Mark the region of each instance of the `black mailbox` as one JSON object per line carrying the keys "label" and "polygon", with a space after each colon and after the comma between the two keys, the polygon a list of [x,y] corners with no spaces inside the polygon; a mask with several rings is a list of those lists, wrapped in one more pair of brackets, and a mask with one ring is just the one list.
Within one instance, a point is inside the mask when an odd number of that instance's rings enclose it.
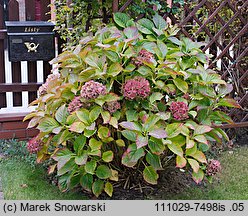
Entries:
{"label": "black mailbox", "polygon": [[53,27],[54,29],[54,24],[50,22],[38,21],[6,21],[7,32],[8,38],[8,45],[9,61],[35,61],[40,60],[49,61],[55,57],[55,47],[54,34]]}

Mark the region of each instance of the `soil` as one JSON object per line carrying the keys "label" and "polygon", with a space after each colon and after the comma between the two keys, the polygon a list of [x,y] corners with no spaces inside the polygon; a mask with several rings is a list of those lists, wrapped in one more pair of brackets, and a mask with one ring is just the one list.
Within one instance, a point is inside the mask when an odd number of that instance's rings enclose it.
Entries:
{"label": "soil", "polygon": [[[159,173],[159,179],[157,185],[150,185],[145,183],[142,179],[138,180],[140,184],[136,182],[128,189],[124,189],[123,184],[119,185],[120,186],[115,186],[114,191],[112,198],[109,197],[103,193],[98,199],[126,200],[139,200],[150,199],[154,200],[159,199],[170,199],[170,196],[174,194],[178,194],[182,192],[186,189],[190,187],[204,187],[208,183],[203,181],[203,182],[197,185],[192,179],[190,172],[183,172],[174,166],[170,166],[170,167],[163,171]],[[221,146],[216,147],[211,154],[218,155],[220,151],[230,150],[235,147],[246,145],[248,145],[248,128],[240,128],[236,129],[233,129],[226,131],[232,139],[229,143],[226,143]],[[92,199],[96,199],[94,196]]]}

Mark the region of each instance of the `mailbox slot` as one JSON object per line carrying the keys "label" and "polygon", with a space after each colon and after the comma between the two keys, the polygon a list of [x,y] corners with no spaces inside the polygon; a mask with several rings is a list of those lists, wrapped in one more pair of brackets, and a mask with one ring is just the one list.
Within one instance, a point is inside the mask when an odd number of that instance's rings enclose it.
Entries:
{"label": "mailbox slot", "polygon": [[13,62],[22,61],[36,61],[38,60],[49,61],[55,57],[55,47],[54,30],[53,32],[54,25],[53,23],[41,21],[27,21],[23,22],[15,21],[6,21],[7,32],[8,38],[8,47],[9,61],[15,61]]}

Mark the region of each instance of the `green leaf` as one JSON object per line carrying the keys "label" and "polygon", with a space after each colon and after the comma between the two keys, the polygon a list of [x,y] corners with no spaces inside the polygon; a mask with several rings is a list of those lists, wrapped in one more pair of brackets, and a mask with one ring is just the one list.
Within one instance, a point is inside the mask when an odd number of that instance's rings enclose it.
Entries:
{"label": "green leaf", "polygon": [[217,104],[217,106],[224,106],[228,107],[241,108],[241,107],[234,99],[230,98],[226,98],[228,97],[224,98],[221,98]]}
{"label": "green leaf", "polygon": [[149,183],[154,185],[157,184],[158,176],[159,178],[158,174],[157,174],[155,169],[151,166],[146,166],[143,172],[143,174],[144,180]]}
{"label": "green leaf", "polygon": [[176,157],[176,167],[181,168],[185,167],[187,163],[186,159],[184,157],[180,157],[178,154]]}
{"label": "green leaf", "polygon": [[197,112],[195,111],[189,111],[188,113],[194,118],[197,116]]}
{"label": "green leaf", "polygon": [[82,110],[77,110],[76,113],[77,117],[84,123],[87,125],[90,125],[90,118],[89,120],[90,113],[89,111],[85,109],[80,109]]}
{"label": "green leaf", "polygon": [[158,155],[162,154],[163,153],[165,149],[165,145],[163,144],[161,140],[157,139],[156,141],[149,140],[148,142],[148,146],[152,153]]}
{"label": "green leaf", "polygon": [[[60,160],[58,162],[58,167],[57,165],[58,170],[57,174],[60,176],[63,175],[68,172],[72,170],[77,166],[74,160],[74,158],[71,158],[68,162],[64,163],[64,161]],[[62,162],[62,166],[61,164]]]}
{"label": "green leaf", "polygon": [[104,181],[103,181],[99,179],[95,181],[92,186],[92,190],[93,194],[97,197],[101,194],[104,188]]}
{"label": "green leaf", "polygon": [[66,122],[67,118],[69,115],[69,113],[68,113],[66,105],[65,104],[63,105],[56,111],[55,116],[56,119],[59,123],[64,124]]}
{"label": "green leaf", "polygon": [[111,162],[113,159],[114,155],[112,151],[110,150],[105,152],[102,154],[102,157],[103,161],[107,162]]}
{"label": "green leaf", "polygon": [[132,121],[137,121],[138,119],[138,113],[134,110],[127,110],[126,113],[127,121],[131,122]]}
{"label": "green leaf", "polygon": [[185,136],[184,136],[180,134],[175,137],[167,139],[169,140],[173,143],[179,146],[181,146],[185,145],[186,141],[186,140]]}
{"label": "green leaf", "polygon": [[145,131],[149,131],[154,128],[154,126],[160,119],[161,118],[157,115],[152,114],[152,116],[151,114],[145,122],[143,126],[143,130]]}
{"label": "green leaf", "polygon": [[195,141],[188,138],[186,138],[186,149],[190,149],[191,148],[195,145]]}
{"label": "green leaf", "polygon": [[136,144],[131,144],[133,145],[129,145],[127,150],[124,153],[122,157],[122,164],[128,167],[132,167],[137,163],[139,159],[145,155],[145,153],[143,149],[144,148],[137,149],[137,148]]}
{"label": "green leaf", "polygon": [[160,157],[158,155],[152,154],[152,153],[148,151],[148,153],[146,155],[146,161],[156,170],[163,170],[161,163]]}
{"label": "green leaf", "polygon": [[108,111],[102,111],[101,114],[102,117],[104,122],[102,123],[104,124],[108,124],[109,123],[111,119],[111,115],[110,114]]}
{"label": "green leaf", "polygon": [[199,142],[202,143],[206,144],[207,146],[208,144],[208,142],[205,136],[203,135],[197,135],[193,137],[195,138],[194,139]]}
{"label": "green leaf", "polygon": [[83,175],[80,179],[80,183],[83,188],[87,191],[91,192],[93,181],[93,176],[90,174],[87,174]]}
{"label": "green leaf", "polygon": [[137,21],[137,26],[140,32],[144,33],[145,34],[152,34],[153,32],[153,28],[155,27],[153,23],[148,19],[144,18]]}
{"label": "green leaf", "polygon": [[181,157],[183,157],[183,150],[182,149],[179,145],[172,143],[167,145],[170,150],[177,155]]}
{"label": "green leaf", "polygon": [[73,138],[73,137],[72,133],[67,130],[64,130],[61,134],[61,135],[58,140],[57,142],[57,146],[58,145],[68,140]]}
{"label": "green leaf", "polygon": [[77,133],[82,133],[86,127],[84,124],[85,123],[79,122],[75,122],[70,126],[69,130]]}
{"label": "green leaf", "polygon": [[197,173],[198,172],[200,167],[198,162],[196,160],[192,159],[189,158],[188,160],[187,158],[188,162],[192,168],[195,173]]}
{"label": "green leaf", "polygon": [[90,160],[92,161],[88,161],[85,165],[85,171],[88,173],[93,175],[97,166],[97,164],[95,160]]}
{"label": "green leaf", "polygon": [[160,52],[156,53],[160,55],[158,56],[162,59],[164,59],[165,58],[168,51],[167,47],[162,41],[158,40],[157,39],[158,51]]}
{"label": "green leaf", "polygon": [[98,137],[102,140],[104,141],[108,138],[112,138],[110,137],[111,133],[109,129],[109,128],[101,126],[98,130]]}
{"label": "green leaf", "polygon": [[118,12],[116,13],[114,13],[113,18],[116,24],[121,27],[125,28],[126,27],[126,23],[130,20],[130,18],[127,14]]}
{"label": "green leaf", "polygon": [[92,52],[85,58],[85,61],[89,66],[97,68],[101,69],[99,67],[99,58],[97,54]]}
{"label": "green leaf", "polygon": [[157,29],[158,28],[160,30],[164,30],[167,26],[167,24],[163,17],[159,15],[158,14],[157,12],[153,17],[153,21]]}
{"label": "green leaf", "polygon": [[110,169],[105,165],[101,165],[97,167],[96,172],[96,176],[101,179],[106,179],[112,176],[112,173]]}
{"label": "green leaf", "polygon": [[179,78],[175,78],[174,80],[173,78],[173,81],[177,88],[182,91],[182,92],[186,94],[188,90],[188,86],[187,82],[186,82],[183,80]]}
{"label": "green leaf", "polygon": [[86,137],[83,135],[79,135],[81,136],[77,136],[73,144],[74,151],[75,151],[77,155],[81,155],[80,154],[82,151],[86,143]]}
{"label": "green leaf", "polygon": [[102,142],[95,139],[96,138],[91,138],[89,142],[89,145],[92,151],[101,149],[102,145]]}
{"label": "green leaf", "polygon": [[76,156],[75,159],[75,163],[78,165],[82,165],[86,164],[88,157],[87,153],[85,153],[79,156]]}
{"label": "green leaf", "polygon": [[195,172],[192,173],[193,180],[198,184],[199,183],[203,180],[204,176],[204,173],[200,168],[197,173]]}
{"label": "green leaf", "polygon": [[119,64],[121,63],[116,62],[112,64],[111,64],[107,72],[108,74],[109,75],[113,77],[116,77],[123,69],[121,65]]}
{"label": "green leaf", "polygon": [[54,129],[60,126],[60,125],[55,119],[48,117],[44,117],[46,118],[43,118],[37,128],[42,132],[50,132]]}
{"label": "green leaf", "polygon": [[156,101],[158,100],[159,102],[164,96],[162,93],[158,92],[154,92],[149,98],[151,104],[152,104]]}
{"label": "green leaf", "polygon": [[210,126],[204,125],[198,125],[195,130],[194,133],[194,135],[198,135],[210,132],[212,129]]}
{"label": "green leaf", "polygon": [[106,182],[104,189],[105,192],[111,197],[112,197],[113,190],[113,186],[110,182]]}
{"label": "green leaf", "polygon": [[113,51],[109,50],[104,50],[105,55],[106,53],[107,58],[108,58],[113,62],[118,62],[119,61],[119,57],[117,53]]}
{"label": "green leaf", "polygon": [[136,137],[137,135],[134,131],[124,130],[125,131],[121,131],[122,135],[127,139],[131,141],[136,141]]}
{"label": "green leaf", "polygon": [[148,76],[152,74],[152,72],[150,68],[146,66],[142,66],[137,69],[137,70],[140,74],[144,76]]}
{"label": "green leaf", "polygon": [[169,124],[166,126],[166,130],[168,138],[172,138],[180,134],[181,130],[181,128],[182,124],[180,123],[171,123],[173,124]]}
{"label": "green leaf", "polygon": [[113,126],[114,128],[118,129],[118,121],[116,117],[111,117],[109,124]]}
{"label": "green leaf", "polygon": [[90,112],[89,115],[89,120],[92,122],[94,122],[99,116],[101,112],[102,108],[99,106],[94,107]]}
{"label": "green leaf", "polygon": [[117,141],[116,139],[116,144],[120,147],[125,147],[125,143],[124,140],[120,139],[118,139]]}

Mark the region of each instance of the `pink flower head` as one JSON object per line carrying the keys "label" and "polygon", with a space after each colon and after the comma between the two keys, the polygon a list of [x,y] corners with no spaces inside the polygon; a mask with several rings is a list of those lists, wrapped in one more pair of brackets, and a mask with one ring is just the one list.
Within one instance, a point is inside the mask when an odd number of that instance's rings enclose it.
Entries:
{"label": "pink flower head", "polygon": [[60,74],[52,74],[48,75],[48,76],[44,84],[41,85],[38,90],[40,96],[45,94],[47,93],[47,89],[50,82],[52,81],[60,78]]}
{"label": "pink flower head", "polygon": [[188,105],[186,103],[182,102],[175,102],[173,101],[170,106],[170,111],[172,112],[173,116],[176,120],[184,120],[188,118]]}
{"label": "pink flower head", "polygon": [[143,61],[148,62],[152,62],[154,58],[154,55],[146,50],[144,49],[142,49],[139,53],[137,57],[132,59],[133,63],[138,67],[142,66],[143,65]]}
{"label": "pink flower head", "polygon": [[106,93],[106,86],[105,86],[102,84],[98,82],[96,82],[92,80],[91,80],[87,82],[82,86],[81,91],[81,97],[85,98],[86,99],[94,99],[98,97],[100,95],[105,95]]}
{"label": "pink flower head", "polygon": [[36,138],[38,137],[35,137],[33,138],[28,141],[27,148],[30,153],[37,153],[41,148],[43,144],[41,140],[39,139]]}
{"label": "pink flower head", "polygon": [[212,176],[216,174],[221,171],[221,165],[219,161],[217,160],[210,160],[207,167],[206,173],[208,176]]}
{"label": "pink flower head", "polygon": [[68,112],[71,113],[79,109],[83,106],[83,104],[80,100],[80,99],[79,95],[78,97],[74,97],[74,99],[69,103],[68,108]]}
{"label": "pink flower head", "polygon": [[117,101],[113,101],[111,102],[107,102],[104,106],[103,108],[111,113],[113,113],[117,111],[117,110],[121,108],[121,106],[119,102]]}
{"label": "pink flower head", "polygon": [[123,93],[125,98],[129,100],[132,100],[136,98],[141,98],[143,99],[147,97],[150,93],[150,86],[149,81],[142,77],[136,77],[133,79],[128,80],[124,83],[123,88]]}

